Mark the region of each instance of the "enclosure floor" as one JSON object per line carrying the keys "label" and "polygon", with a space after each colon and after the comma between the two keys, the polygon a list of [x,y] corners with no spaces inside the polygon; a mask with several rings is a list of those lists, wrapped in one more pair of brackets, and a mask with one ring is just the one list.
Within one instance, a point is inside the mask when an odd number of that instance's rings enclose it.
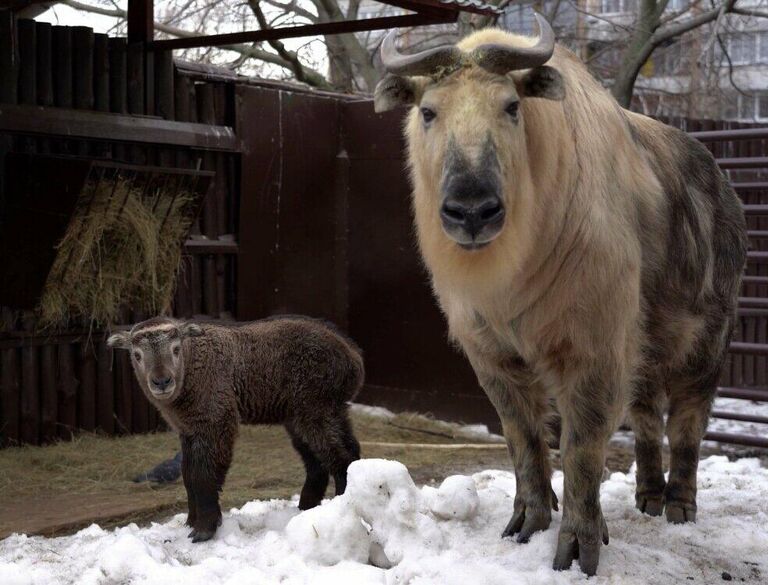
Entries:
{"label": "enclosure floor", "polygon": [[[104,527],[160,520],[186,508],[186,494],[181,481],[163,486],[130,482],[133,476],[174,455],[179,444],[176,434],[164,432],[113,438],[84,433],[73,440],[42,447],[11,448],[0,451],[0,539],[14,533],[38,534],[47,536],[67,534],[95,522]],[[459,435],[442,423],[420,416],[403,414],[391,419],[354,413],[353,422],[365,458],[397,459],[407,466],[417,484],[438,483],[452,474],[470,474],[487,469],[511,469],[511,463],[504,445],[489,443],[491,437],[469,438]],[[222,509],[227,510],[255,499],[289,498],[300,491],[305,471],[281,426],[243,426],[238,440],[233,464],[222,495]],[[608,452],[607,467],[612,471],[627,471],[634,459],[630,443],[613,444]],[[471,444],[478,447],[426,448],[424,444]],[[557,467],[560,461],[555,451],[552,462]],[[398,443],[404,446],[389,446],[381,443]],[[327,495],[332,495],[332,485]]]}

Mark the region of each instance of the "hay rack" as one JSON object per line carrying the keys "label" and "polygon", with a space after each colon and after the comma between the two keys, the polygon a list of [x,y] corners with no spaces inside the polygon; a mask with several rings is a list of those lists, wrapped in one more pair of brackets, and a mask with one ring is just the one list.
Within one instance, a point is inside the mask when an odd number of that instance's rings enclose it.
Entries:
{"label": "hay rack", "polygon": [[78,205],[90,205],[85,186],[96,184],[96,188],[90,189],[92,201],[99,186],[110,185],[115,186],[121,181],[130,181],[132,187],[140,187],[149,197],[153,191],[177,194],[183,192],[193,194],[191,206],[186,212],[197,218],[202,203],[213,183],[215,173],[207,171],[132,165],[100,160],[63,156],[20,153],[9,153],[6,157],[6,198],[0,204],[0,305],[29,311],[36,307],[57,254],[56,246],[61,240]]}

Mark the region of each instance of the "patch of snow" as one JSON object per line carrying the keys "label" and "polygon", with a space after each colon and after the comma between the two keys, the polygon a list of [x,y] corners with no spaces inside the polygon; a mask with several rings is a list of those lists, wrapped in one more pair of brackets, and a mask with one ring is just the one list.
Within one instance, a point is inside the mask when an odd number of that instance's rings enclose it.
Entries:
{"label": "patch of snow", "polygon": [[[417,487],[405,467],[398,462],[370,459],[351,464],[347,492],[312,510],[299,513],[295,501],[256,501],[225,514],[224,522],[212,541],[192,545],[182,514],[144,528],[132,524],[108,532],[94,525],[68,537],[50,538],[13,535],[0,542],[0,582],[4,585],[129,584],[164,585],[269,584],[388,585],[545,584],[588,583],[576,564],[569,571],[557,573],[550,569],[563,512],[554,513],[551,528],[533,536],[527,545],[499,537],[511,514],[516,486],[513,473],[489,469],[471,476],[449,476],[439,488]],[[672,526],[663,519],[645,516],[634,508],[634,468],[627,474],[613,472],[601,487],[601,504],[610,532],[610,545],[603,547],[597,577],[587,581],[596,584],[665,584],[721,582],[724,571],[736,581],[765,584],[768,573],[768,472],[757,459],[728,460],[726,456],[712,456],[699,463],[698,523]],[[562,503],[563,477],[558,471],[551,483]]]}

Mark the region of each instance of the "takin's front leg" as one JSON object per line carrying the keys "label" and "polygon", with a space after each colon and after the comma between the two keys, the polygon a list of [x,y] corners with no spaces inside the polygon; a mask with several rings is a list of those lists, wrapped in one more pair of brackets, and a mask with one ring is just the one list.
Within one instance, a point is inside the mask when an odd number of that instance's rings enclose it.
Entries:
{"label": "takin's front leg", "polygon": [[227,472],[231,463],[234,439],[234,434],[223,432],[218,438],[213,438],[197,434],[182,436],[182,473],[188,496],[189,513],[187,523],[193,528],[189,535],[193,543],[206,541],[211,539],[220,525],[222,517],[219,501],[219,493],[222,489]]}
{"label": "takin's front leg", "polygon": [[564,476],[563,517],[553,566],[556,571],[569,569],[573,560],[578,558],[582,571],[589,576],[596,574],[601,543],[608,544],[608,532],[600,504],[600,486],[604,465],[606,445],[611,433],[614,407],[617,402],[615,384],[597,381],[601,376],[588,376],[580,382],[562,391],[558,397],[558,405],[562,416],[561,457]]}
{"label": "takin's front leg", "polygon": [[545,393],[539,388],[533,385],[530,374],[526,372],[519,372],[513,376],[484,377],[482,385],[498,413],[515,471],[517,487],[514,502],[514,511],[512,517],[503,532],[502,537],[517,535],[517,542],[526,543],[534,532],[547,529],[551,521],[551,509],[557,510],[557,499],[551,487],[551,468],[549,458],[549,449],[546,441],[548,406]]}

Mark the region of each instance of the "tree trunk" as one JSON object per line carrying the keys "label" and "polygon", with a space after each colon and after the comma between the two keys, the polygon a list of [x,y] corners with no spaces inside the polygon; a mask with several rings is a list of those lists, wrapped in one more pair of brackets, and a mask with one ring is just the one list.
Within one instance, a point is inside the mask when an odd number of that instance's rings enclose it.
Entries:
{"label": "tree trunk", "polygon": [[640,70],[650,56],[653,51],[654,47],[651,41],[654,33],[660,25],[660,16],[666,6],[667,2],[662,0],[658,6],[655,0],[642,0],[636,23],[627,47],[622,57],[622,61],[614,79],[614,83],[611,90],[613,95],[622,107],[629,108],[632,98],[635,82]]}

